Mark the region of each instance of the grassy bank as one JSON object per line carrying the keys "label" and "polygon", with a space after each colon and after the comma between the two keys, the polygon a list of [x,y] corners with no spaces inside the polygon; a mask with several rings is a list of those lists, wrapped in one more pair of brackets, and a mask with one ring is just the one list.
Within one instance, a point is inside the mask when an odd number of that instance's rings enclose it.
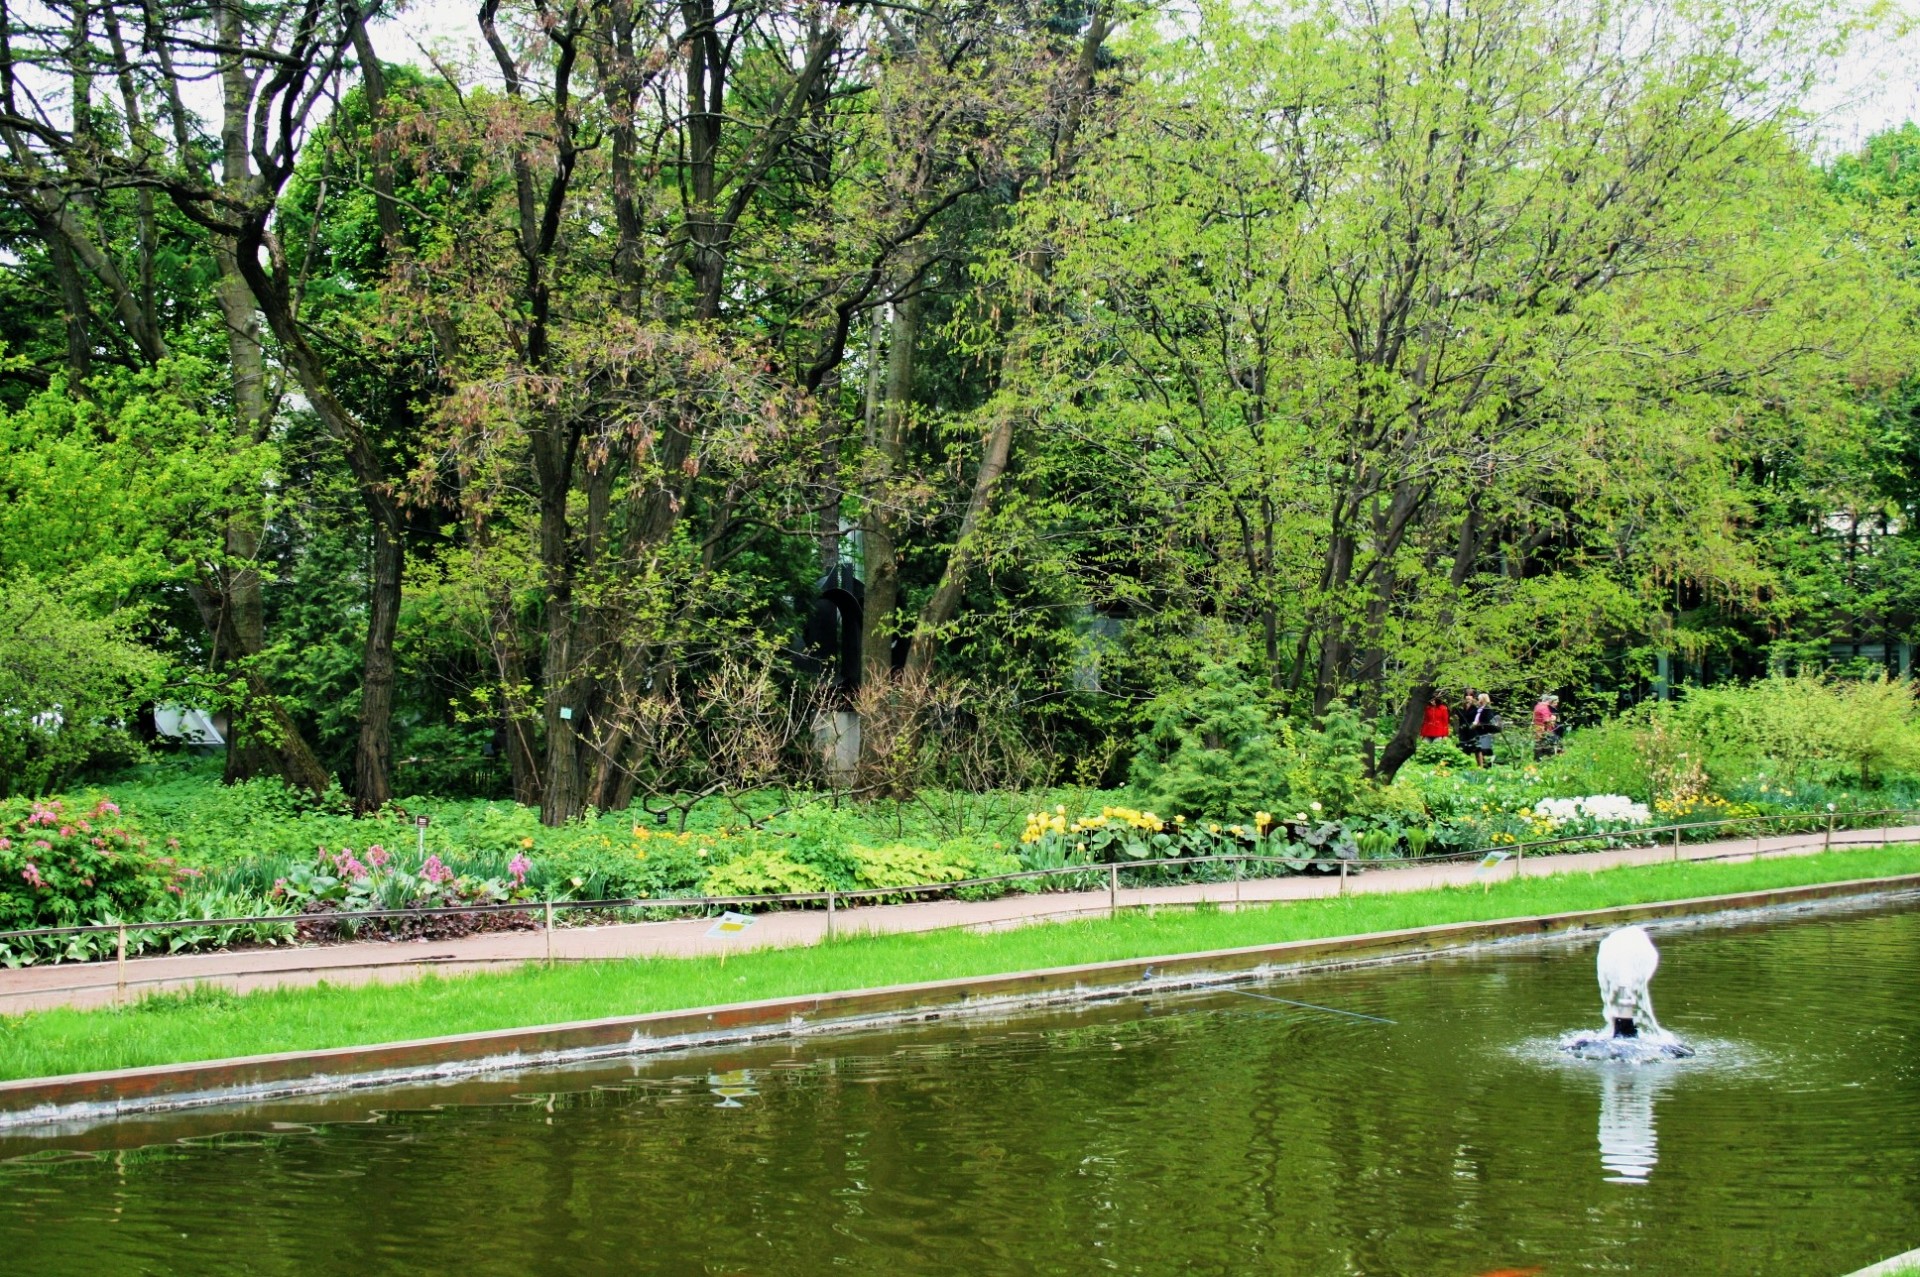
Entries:
{"label": "grassy bank", "polygon": [[1486,887],[1351,896],[1222,912],[1211,908],[1159,911],[982,934],[961,932],[850,938],[811,947],[756,951],[720,959],[627,960],[421,980],[396,985],[320,986],[237,995],[211,989],[153,997],[119,1009],[54,1010],[0,1019],[0,1077],[9,1079],[295,1050],[326,1048],[768,998],[1449,923],[1550,913],[1804,884],[1920,872],[1920,846],[1841,851],[1755,863],[1667,864],[1495,882]]}

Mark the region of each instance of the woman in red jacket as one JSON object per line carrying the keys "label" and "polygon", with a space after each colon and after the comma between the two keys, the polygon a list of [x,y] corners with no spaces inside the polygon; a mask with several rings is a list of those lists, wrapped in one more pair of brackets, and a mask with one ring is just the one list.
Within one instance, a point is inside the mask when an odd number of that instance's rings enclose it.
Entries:
{"label": "woman in red jacket", "polygon": [[1434,698],[1429,700],[1424,713],[1423,723],[1420,734],[1423,739],[1443,739],[1451,736],[1450,715],[1448,707],[1442,699]]}

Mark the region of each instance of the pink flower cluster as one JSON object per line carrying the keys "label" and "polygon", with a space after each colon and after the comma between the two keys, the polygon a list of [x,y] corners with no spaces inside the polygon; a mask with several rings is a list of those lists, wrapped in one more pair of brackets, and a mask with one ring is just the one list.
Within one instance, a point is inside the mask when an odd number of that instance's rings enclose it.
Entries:
{"label": "pink flower cluster", "polygon": [[373,844],[367,850],[367,862],[374,868],[379,869],[389,862],[390,856],[381,845]]}
{"label": "pink flower cluster", "polygon": [[28,861],[22,870],[21,875],[28,885],[39,890],[45,886],[45,882],[34,862]]}
{"label": "pink flower cluster", "polygon": [[343,847],[341,851],[328,857],[341,877],[356,880],[368,878],[371,872],[366,865],[359,861],[350,847]]}
{"label": "pink flower cluster", "polygon": [[437,854],[431,854],[423,864],[420,872],[422,877],[437,885],[453,881],[456,876],[441,860]]}
{"label": "pink flower cluster", "polygon": [[48,802],[34,802],[24,823],[28,825],[56,826],[61,818],[63,805],[58,799]]}
{"label": "pink flower cluster", "polygon": [[524,886],[526,877],[531,868],[531,863],[523,853],[517,853],[509,865],[507,872],[513,877],[516,887]]}

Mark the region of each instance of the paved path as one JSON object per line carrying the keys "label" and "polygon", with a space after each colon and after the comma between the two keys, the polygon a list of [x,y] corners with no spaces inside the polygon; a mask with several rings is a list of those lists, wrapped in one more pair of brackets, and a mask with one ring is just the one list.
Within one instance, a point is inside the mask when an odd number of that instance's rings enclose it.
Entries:
{"label": "paved path", "polygon": [[[475,971],[546,960],[550,938],[543,930],[481,934],[452,940],[348,943],[130,959],[126,964],[127,996],[208,983],[243,991],[277,986],[405,980],[426,971]],[[550,937],[555,960],[695,955],[817,943],[827,935],[828,914],[819,909],[767,912],[744,937],[707,938],[711,919],[557,928]],[[1107,891],[1014,895],[984,902],[948,900],[839,909],[834,920],[839,934],[916,932],[963,927],[984,930],[1108,912]],[[1406,891],[1481,882],[1493,876],[1550,875],[1673,860],[1670,845],[1515,859],[1487,872],[1472,861],[1371,868],[1347,879],[1346,890],[1353,893]],[[0,970],[0,1015],[52,1007],[104,1005],[120,996],[113,961]],[[1335,895],[1341,880],[1329,875],[1296,876],[1144,888],[1120,888],[1120,907],[1297,900]],[[1823,835],[1816,833],[1684,845],[1680,858],[1699,861],[1741,854],[1806,854],[1822,850]],[[1834,847],[1920,841],[1920,825],[1834,833]]]}

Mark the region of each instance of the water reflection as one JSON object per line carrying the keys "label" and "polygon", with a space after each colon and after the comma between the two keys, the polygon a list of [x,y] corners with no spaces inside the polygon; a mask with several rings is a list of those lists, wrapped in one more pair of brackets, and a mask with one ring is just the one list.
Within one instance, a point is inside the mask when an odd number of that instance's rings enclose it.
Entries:
{"label": "water reflection", "polygon": [[758,1091],[753,1088],[751,1069],[736,1069],[709,1074],[708,1083],[711,1093],[721,1098],[714,1108],[744,1108],[739,1099],[757,1095]]}
{"label": "water reflection", "polygon": [[1646,1184],[1659,1157],[1655,1118],[1655,1101],[1667,1082],[1666,1069],[1626,1064],[1610,1064],[1600,1068],[1601,1086],[1598,1132],[1600,1158],[1608,1183]]}

